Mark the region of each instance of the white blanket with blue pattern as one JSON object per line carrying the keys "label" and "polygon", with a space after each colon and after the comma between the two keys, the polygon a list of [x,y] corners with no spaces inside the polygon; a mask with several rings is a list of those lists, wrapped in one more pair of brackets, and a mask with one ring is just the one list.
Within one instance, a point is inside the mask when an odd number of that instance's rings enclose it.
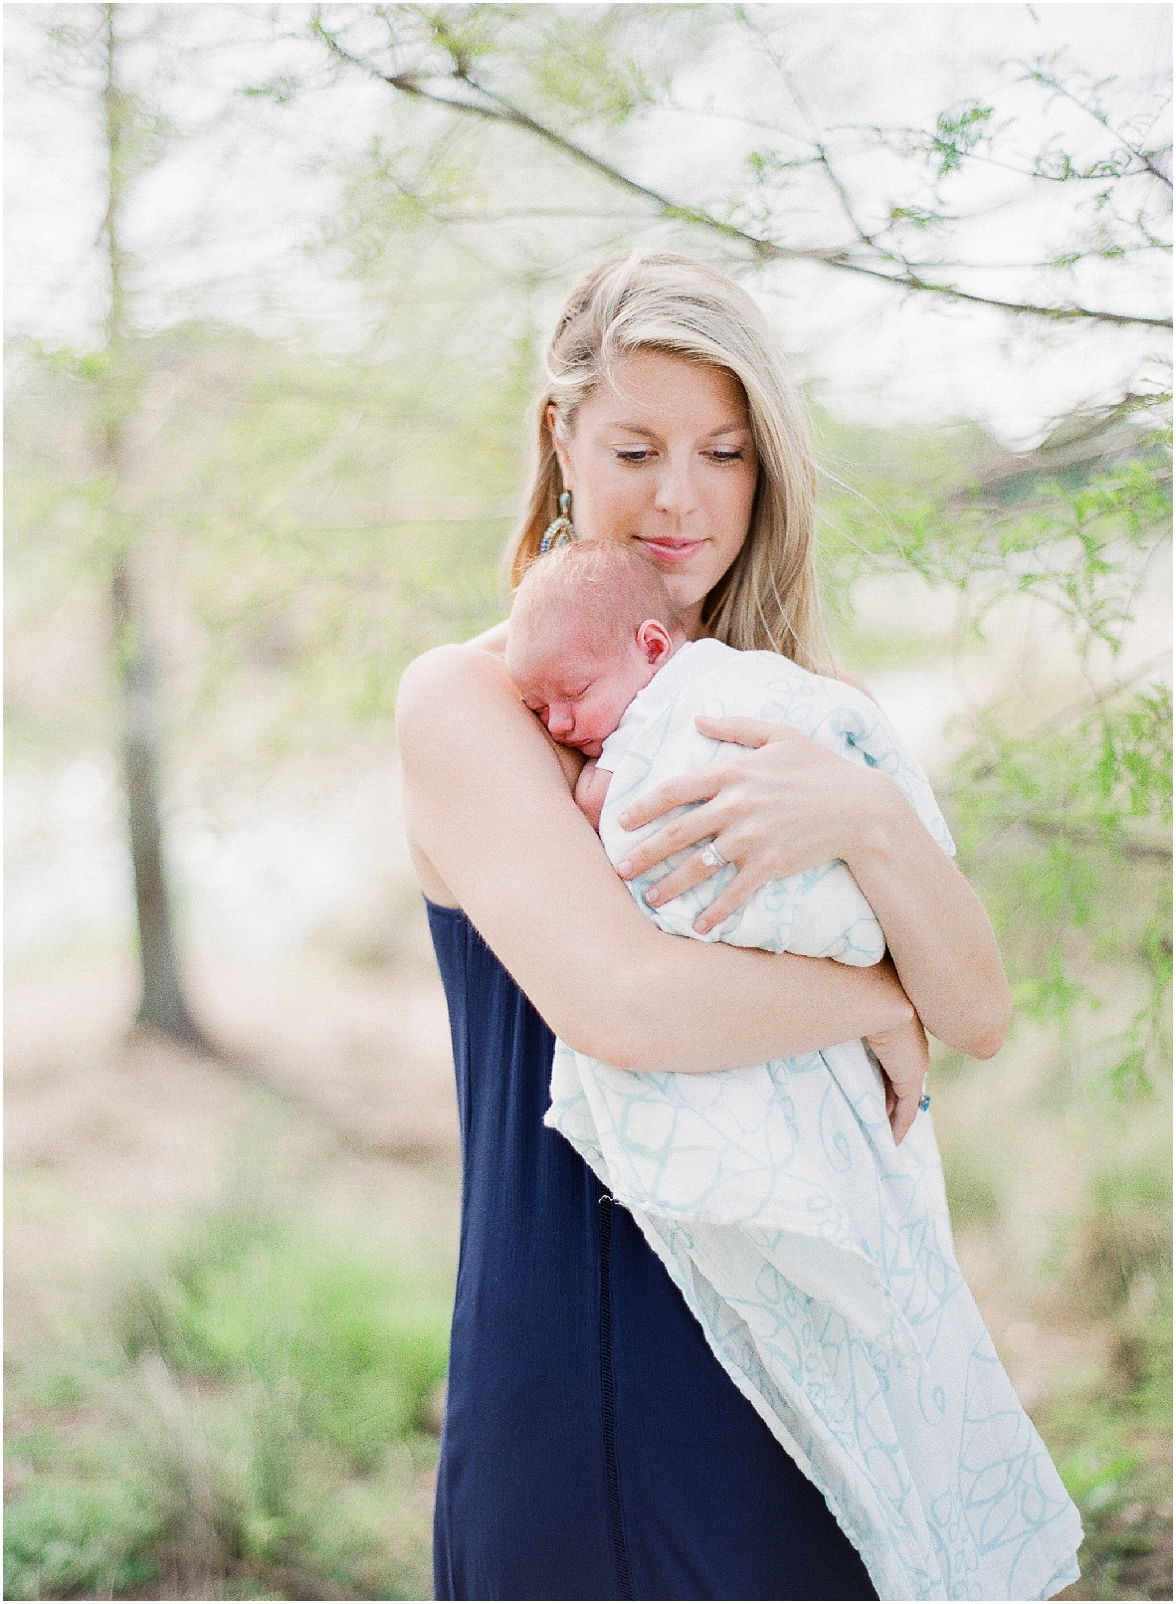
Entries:
{"label": "white blanket with blue pattern", "polygon": [[[920,1114],[901,1147],[893,1143],[879,1070],[861,1041],[794,1058],[713,1074],[637,1074],[613,1068],[556,1043],[548,1124],[563,1133],[636,1220],[665,1265],[729,1375],[821,1493],[861,1554],[881,1599],[1033,1599],[1050,1597],[1076,1577],[1081,1523],[1040,1438],[1016,1398],[955,1260],[938,1153],[929,1114]],[[614,863],[665,819],[630,834],[615,823],[624,805],[668,778],[721,757],[724,748],[696,731],[696,713],[786,721],[846,758],[890,773],[944,851],[955,850],[925,779],[869,697],[769,653],[738,653],[709,640],[682,647],[633,703],[600,761],[614,772],[601,819],[601,838]],[[871,963],[882,955],[882,932],[847,869],[828,864],[766,887],[707,938]],[[648,909],[642,892],[674,863],[630,884],[639,906],[665,929],[698,939],[691,922],[734,871],[726,869],[662,909]]]}

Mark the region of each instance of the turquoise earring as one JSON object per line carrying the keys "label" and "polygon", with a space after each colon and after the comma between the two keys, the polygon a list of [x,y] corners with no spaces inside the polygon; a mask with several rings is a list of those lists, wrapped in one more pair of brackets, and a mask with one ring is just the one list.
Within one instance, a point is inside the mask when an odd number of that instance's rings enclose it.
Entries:
{"label": "turquoise earring", "polygon": [[558,498],[559,514],[546,529],[540,544],[540,555],[545,554],[553,548],[572,542],[577,538],[570,513],[571,501],[571,493],[565,489]]}

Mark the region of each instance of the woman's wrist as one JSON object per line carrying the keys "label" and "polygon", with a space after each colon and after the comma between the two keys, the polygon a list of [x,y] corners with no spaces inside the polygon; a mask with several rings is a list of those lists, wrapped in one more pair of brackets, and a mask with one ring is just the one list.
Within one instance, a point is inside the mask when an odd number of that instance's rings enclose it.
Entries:
{"label": "woman's wrist", "polygon": [[897,784],[888,776],[875,769],[861,768],[854,771],[858,784],[847,798],[844,849],[837,853],[858,880],[872,878],[871,870],[883,869],[896,861],[899,840],[915,816]]}

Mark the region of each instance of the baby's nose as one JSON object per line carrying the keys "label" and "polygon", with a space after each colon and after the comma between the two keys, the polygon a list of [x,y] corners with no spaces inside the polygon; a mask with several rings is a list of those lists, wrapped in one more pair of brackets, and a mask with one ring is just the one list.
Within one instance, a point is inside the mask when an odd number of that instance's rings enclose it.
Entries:
{"label": "baby's nose", "polygon": [[557,738],[562,735],[570,733],[575,726],[575,716],[570,707],[557,705],[549,708],[548,727],[551,734]]}

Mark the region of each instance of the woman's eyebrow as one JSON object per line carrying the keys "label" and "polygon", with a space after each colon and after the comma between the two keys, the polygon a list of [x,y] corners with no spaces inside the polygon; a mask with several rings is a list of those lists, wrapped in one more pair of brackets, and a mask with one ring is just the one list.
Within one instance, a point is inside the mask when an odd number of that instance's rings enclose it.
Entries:
{"label": "woman's eyebrow", "polygon": [[[652,439],[659,438],[659,432],[637,423],[619,420],[609,423],[608,427]],[[702,437],[709,440],[726,434],[752,434],[749,424],[731,423],[717,427]]]}

